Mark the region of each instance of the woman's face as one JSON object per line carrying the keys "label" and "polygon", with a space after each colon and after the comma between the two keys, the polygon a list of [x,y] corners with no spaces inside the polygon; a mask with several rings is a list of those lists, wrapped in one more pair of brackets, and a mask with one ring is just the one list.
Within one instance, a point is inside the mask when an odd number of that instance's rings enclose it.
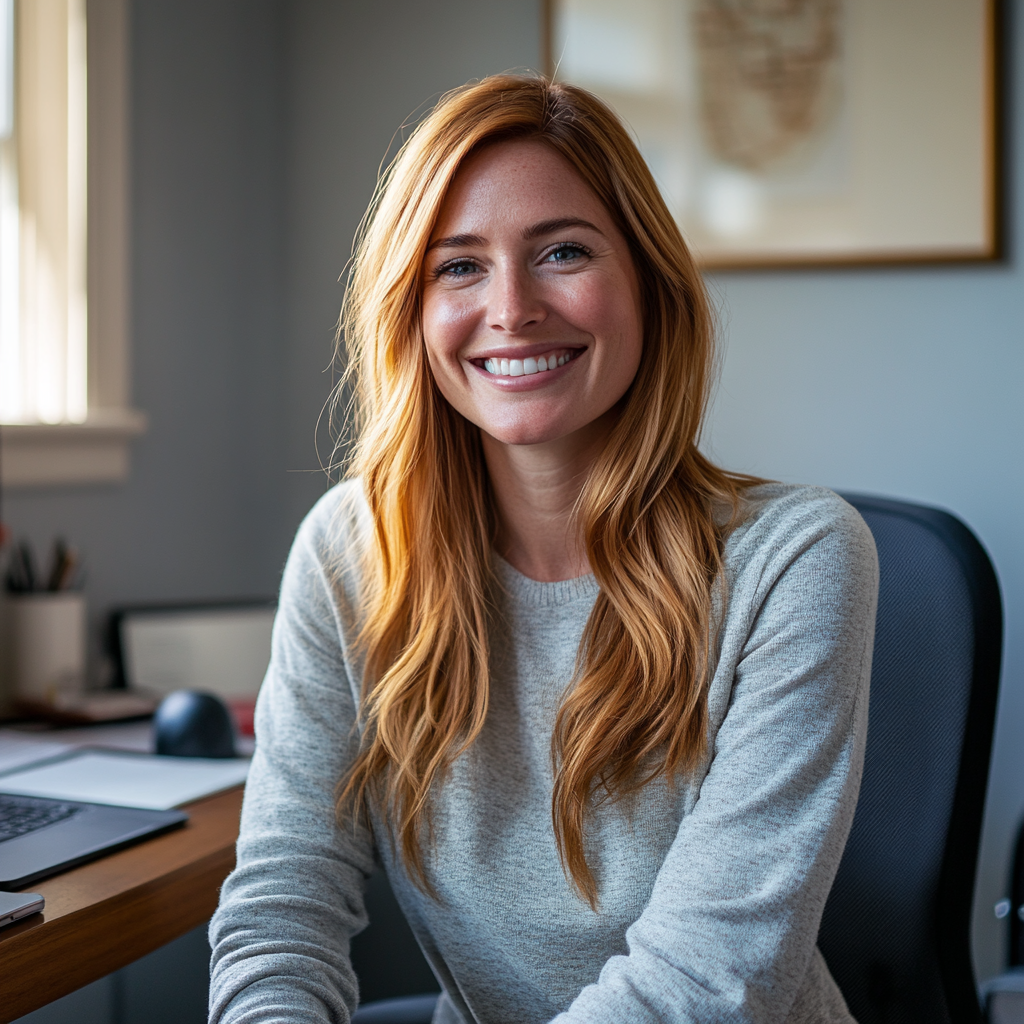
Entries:
{"label": "woman's face", "polygon": [[582,431],[597,431],[633,381],[642,355],[642,329],[638,284],[628,245],[601,202],[564,157],[537,141],[512,141],[490,145],[462,164],[444,203],[424,261],[423,330],[429,364],[441,392],[457,411],[500,443],[531,446],[556,441]]}

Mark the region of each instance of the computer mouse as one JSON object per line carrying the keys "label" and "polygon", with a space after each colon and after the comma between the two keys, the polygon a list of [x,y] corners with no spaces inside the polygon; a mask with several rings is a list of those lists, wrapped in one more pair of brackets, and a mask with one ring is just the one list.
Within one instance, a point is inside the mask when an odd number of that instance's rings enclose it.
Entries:
{"label": "computer mouse", "polygon": [[157,755],[215,758],[235,757],[234,730],[230,714],[224,703],[216,695],[190,690],[179,690],[168,695],[157,708],[153,722]]}

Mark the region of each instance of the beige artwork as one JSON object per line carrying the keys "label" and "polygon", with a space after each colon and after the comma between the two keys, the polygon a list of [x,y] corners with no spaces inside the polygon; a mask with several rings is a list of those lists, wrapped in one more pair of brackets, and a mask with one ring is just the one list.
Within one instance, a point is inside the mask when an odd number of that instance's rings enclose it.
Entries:
{"label": "beige artwork", "polygon": [[726,267],[990,259],[997,253],[995,78],[994,0],[550,0],[550,62],[559,79],[596,91],[626,121],[687,239],[706,267]]}
{"label": "beige artwork", "polygon": [[793,156],[801,147],[827,129],[838,108],[839,68],[841,49],[839,0],[695,0],[693,8],[693,36],[698,66],[700,120],[708,148],[720,161],[754,172],[764,172],[783,159]]}

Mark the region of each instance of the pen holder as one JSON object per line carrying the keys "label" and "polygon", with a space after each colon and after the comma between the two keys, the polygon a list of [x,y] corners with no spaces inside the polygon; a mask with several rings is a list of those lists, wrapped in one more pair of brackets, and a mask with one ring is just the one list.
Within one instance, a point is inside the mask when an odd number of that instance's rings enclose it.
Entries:
{"label": "pen holder", "polygon": [[13,701],[34,704],[53,704],[59,694],[84,690],[86,654],[86,612],[84,596],[80,593],[67,591],[7,595],[5,603],[6,631],[8,646],[8,688]]}

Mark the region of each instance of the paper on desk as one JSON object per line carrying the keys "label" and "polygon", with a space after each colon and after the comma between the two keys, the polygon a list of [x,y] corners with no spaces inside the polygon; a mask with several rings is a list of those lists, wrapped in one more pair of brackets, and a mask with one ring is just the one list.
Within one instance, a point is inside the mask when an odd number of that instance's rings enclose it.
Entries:
{"label": "paper on desk", "polygon": [[241,783],[247,776],[250,761],[243,759],[209,759],[156,756],[91,750],[78,752],[56,761],[0,776],[0,791],[17,794],[154,809],[169,809]]}
{"label": "paper on desk", "polygon": [[51,758],[73,749],[67,742],[57,742],[47,739],[41,739],[38,735],[22,733],[11,729],[0,729],[0,774],[39,761]]}

